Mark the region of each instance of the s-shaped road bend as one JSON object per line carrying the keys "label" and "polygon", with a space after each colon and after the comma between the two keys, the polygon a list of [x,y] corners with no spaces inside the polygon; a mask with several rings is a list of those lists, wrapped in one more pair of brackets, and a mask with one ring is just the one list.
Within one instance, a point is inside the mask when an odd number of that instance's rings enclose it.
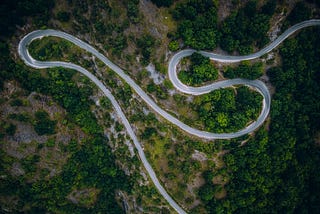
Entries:
{"label": "s-shaped road bend", "polygon": [[[196,50],[189,49],[183,50],[175,54],[170,60],[168,70],[169,78],[176,89],[184,93],[195,95],[204,94],[217,89],[228,87],[235,85],[247,85],[258,91],[263,97],[263,107],[258,119],[247,127],[235,133],[211,133],[193,128],[185,124],[162,109],[119,67],[113,63],[107,58],[90,45],[71,35],[57,30],[38,30],[30,33],[23,37],[20,42],[18,48],[18,52],[22,60],[28,65],[34,68],[40,69],[56,67],[62,67],[77,70],[94,82],[110,100],[115,110],[122,121],[137,150],[141,160],[151,179],[159,192],[172,207],[179,213],[186,213],[171,197],[166,191],[160,183],[154,171],[146,158],[143,150],[129,122],[115,98],[111,93],[98,78],[82,67],[69,62],[53,61],[38,61],[31,57],[28,50],[28,46],[33,40],[48,36],[60,37],[67,40],[94,55],[120,76],[123,80],[131,86],[135,91],[153,110],[172,123],[188,133],[204,139],[226,139],[235,138],[254,131],[263,123],[269,114],[271,99],[270,94],[265,84],[258,80],[234,79],[217,82],[201,87],[192,87],[185,85],[178,79],[176,68],[181,59],[192,54]],[[221,55],[203,51],[200,51],[201,54],[208,57],[213,60],[221,62],[236,62],[258,58],[274,49],[288,37],[297,31],[306,27],[320,25],[320,20],[309,20],[296,24],[288,29],[274,41],[264,48],[257,52],[246,56],[233,56]]]}

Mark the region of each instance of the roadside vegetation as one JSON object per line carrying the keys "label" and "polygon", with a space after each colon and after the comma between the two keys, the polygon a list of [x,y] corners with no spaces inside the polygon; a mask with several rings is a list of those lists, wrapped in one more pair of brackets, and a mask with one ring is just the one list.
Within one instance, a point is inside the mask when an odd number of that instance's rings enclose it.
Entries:
{"label": "roadside vegetation", "polygon": [[231,88],[216,90],[211,92],[207,94],[196,97],[193,104],[195,111],[199,112],[199,120],[204,124],[205,130],[216,133],[226,133],[235,132],[240,130],[244,128],[251,122],[255,120],[259,115],[261,111],[262,105],[262,96],[258,92],[252,91],[246,86],[242,86],[235,89]]}
{"label": "roadside vegetation", "polygon": [[179,71],[178,76],[181,81],[185,84],[188,85],[196,86],[208,81],[212,81],[217,79],[218,77],[218,71],[216,67],[211,63],[209,58],[205,57],[198,53],[193,53],[190,58],[190,62],[189,69]]}

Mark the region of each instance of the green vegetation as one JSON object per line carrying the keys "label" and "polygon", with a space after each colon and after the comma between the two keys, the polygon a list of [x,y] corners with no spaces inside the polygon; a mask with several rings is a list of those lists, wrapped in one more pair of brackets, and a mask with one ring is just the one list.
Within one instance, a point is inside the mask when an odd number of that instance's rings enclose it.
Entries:
{"label": "green vegetation", "polygon": [[217,28],[217,9],[215,1],[209,0],[187,0],[189,1],[178,3],[173,13],[173,17],[178,21],[177,37],[182,38],[186,46],[189,46],[198,50],[202,50],[207,49],[211,50],[215,48],[219,42],[219,34]]}
{"label": "green vegetation", "polygon": [[[14,200],[14,205],[9,207],[9,212],[44,213],[123,213],[115,199],[116,190],[122,190],[136,197],[137,204],[146,212],[163,213],[171,212],[164,207],[158,209],[152,205],[165,204],[153,186],[139,186],[139,182],[132,182],[137,178],[143,180],[137,171],[129,169],[133,173],[129,179],[115,164],[115,156],[133,168],[139,168],[139,160],[136,155],[131,159],[125,155],[128,150],[124,143],[127,139],[125,135],[110,136],[109,144],[124,145],[112,153],[101,127],[92,112],[93,103],[89,97],[93,90],[88,82],[77,85],[74,81],[80,79],[76,72],[60,68],[36,71],[12,59],[13,54],[9,53],[9,40],[17,25],[23,26],[23,21],[30,15],[35,16],[30,21],[32,30],[47,25],[47,20],[52,17],[55,22],[61,21],[65,25],[72,23],[69,30],[84,35],[89,35],[93,42],[99,42],[114,55],[122,55],[122,51],[136,42],[143,66],[158,59],[152,55],[157,42],[148,32],[140,37],[124,31],[131,25],[143,23],[137,0],[109,1],[67,1],[67,8],[59,8],[56,17],[51,16],[52,1],[5,0],[0,6],[0,27],[4,30],[0,36],[0,91],[5,81],[13,80],[27,90],[26,95],[33,91],[50,96],[66,110],[66,116],[62,122],[72,131],[79,127],[85,132],[82,141],[73,139],[65,143],[59,142],[54,135],[43,143],[36,145],[36,152],[17,159],[8,155],[4,149],[4,139],[11,139],[21,128],[16,124],[36,122],[39,127],[39,133],[50,134],[58,131],[47,113],[39,111],[34,117],[19,110],[25,107],[25,100],[15,96],[1,99],[1,104],[5,102],[12,108],[20,111],[5,116],[5,121],[0,121],[0,188],[1,210],[7,210],[7,203]],[[255,133],[231,140],[218,140],[213,143],[205,143],[190,138],[169,124],[165,124],[152,113],[144,115],[141,110],[142,104],[132,98],[132,92],[128,84],[122,84],[108,71],[102,77],[106,84],[113,88],[121,106],[129,110],[130,122],[135,124],[143,142],[146,154],[170,194],[192,213],[301,213],[317,213],[319,209],[320,187],[319,129],[320,95],[319,76],[320,66],[318,58],[320,54],[319,29],[313,28],[298,33],[295,38],[287,40],[280,49],[282,66],[269,69],[268,74],[275,89],[269,121]],[[177,52],[180,43],[198,49],[211,49],[219,45],[225,50],[245,54],[268,43],[265,32],[269,27],[269,21],[275,10],[275,1],[250,1],[217,26],[217,1],[201,0],[186,0],[177,2],[173,14],[178,23],[178,33],[170,36],[169,50]],[[138,80],[147,85],[147,91],[163,99],[174,99],[182,110],[188,104],[199,113],[195,126],[199,125],[209,131],[220,132],[238,131],[257,117],[261,108],[261,96],[244,86],[220,90],[196,98],[189,104],[186,96],[176,94],[171,98],[166,91],[171,83],[165,82],[164,86],[145,81],[148,74],[141,72],[144,77]],[[208,60],[200,57],[190,63],[190,70],[179,72],[186,84],[196,85],[216,79],[216,70]],[[64,53],[70,51],[69,45],[59,41],[59,45],[49,41],[45,46],[35,43],[29,50],[43,59],[65,58]],[[235,68],[231,67],[226,70],[225,77],[254,79],[261,76],[263,67],[261,63],[250,64],[246,62]],[[68,160],[56,174],[50,176],[50,170],[38,168],[51,154],[41,157],[40,153],[50,149],[61,150]],[[296,4],[283,28],[308,18],[317,8],[310,9],[310,5],[301,2]],[[109,100],[102,98],[99,115],[107,127],[114,123],[109,112],[102,111],[111,108]],[[18,162],[25,174],[13,177],[11,169]],[[152,1],[159,7],[172,5],[173,1]],[[200,174],[203,170],[202,177],[207,183],[189,192],[190,186],[202,183]],[[194,160],[195,149],[203,154],[203,160]],[[201,199],[203,203],[191,210],[196,199]],[[80,60],[77,55],[67,56],[69,61]],[[124,127],[119,123],[115,123],[115,130],[121,131]],[[162,71],[161,64],[156,64],[156,70]],[[32,148],[31,144],[18,146]],[[316,5],[320,2],[308,0]],[[75,203],[71,202],[70,197],[74,197]],[[225,190],[225,195],[218,195]]]}
{"label": "green vegetation", "polygon": [[[113,162],[113,156],[110,150],[106,145],[104,139],[100,137],[88,138],[81,147],[72,152],[72,156],[64,167],[62,173],[53,177],[47,181],[43,180],[25,184],[24,179],[20,179],[15,177],[9,176],[1,182],[0,191],[2,196],[19,196],[19,205],[14,207],[14,211],[24,210],[28,204],[28,212],[41,212],[45,211],[58,212],[92,213],[96,212],[119,213],[124,213],[114,201],[114,190],[120,188],[129,192],[130,184],[122,171],[119,171]],[[78,205],[72,203],[66,199],[73,190],[82,188],[89,187],[100,189],[100,192],[97,197],[94,207],[90,207],[82,206],[83,202]],[[35,164],[39,162],[39,156],[34,155],[26,158],[21,161],[23,168],[28,172],[34,172],[36,169]],[[1,167],[3,167],[3,159],[5,156],[1,155]],[[2,169],[1,173],[5,172]]]}
{"label": "green vegetation", "polygon": [[53,60],[58,60],[62,58],[63,54],[69,50],[73,47],[73,44],[68,41],[59,39],[60,38],[45,37],[47,38],[39,39],[35,40],[31,43],[29,48],[31,56],[38,60],[44,61]]}
{"label": "green vegetation", "polygon": [[253,46],[255,45],[260,48],[267,44],[269,40],[266,34],[270,27],[269,21],[275,10],[276,4],[276,0],[267,1],[267,3],[260,8],[257,7],[257,1],[251,0],[242,8],[234,12],[222,23],[221,28],[222,35],[220,44],[223,49],[229,52],[237,51],[242,55],[251,53],[253,50]]}
{"label": "green vegetation", "polygon": [[[286,20],[286,22],[290,25],[292,25],[298,23],[302,21],[308,20],[311,16],[311,12],[310,8],[306,6],[306,4],[302,1],[300,2],[298,2],[293,9]],[[287,25],[284,26],[287,27]]]}
{"label": "green vegetation", "polygon": [[216,80],[218,76],[218,72],[214,65],[211,63],[209,58],[205,57],[198,53],[193,53],[190,58],[191,63],[189,68],[187,71],[183,70],[180,71],[178,75],[179,79],[185,84],[190,85],[199,85],[207,81],[211,81]]}
{"label": "green vegetation", "polygon": [[55,133],[56,123],[56,121],[54,121],[50,120],[48,113],[45,111],[38,111],[36,112],[35,113],[35,123],[34,128],[37,133],[37,134],[42,135],[50,135]]}
{"label": "green vegetation", "polygon": [[186,46],[189,46],[198,50],[213,50],[218,44],[225,50],[229,52],[237,51],[241,54],[247,54],[253,51],[254,44],[259,48],[270,42],[266,34],[270,26],[269,21],[275,11],[276,5],[276,0],[267,1],[264,5],[258,8],[258,1],[252,0],[246,3],[245,6],[233,12],[218,27],[217,18],[217,5],[216,1],[208,0],[194,1],[196,0],[189,0],[183,3],[178,3],[173,12],[173,16],[178,22],[177,36],[173,36],[173,39],[182,38]]}
{"label": "green vegetation", "polygon": [[154,91],[156,95],[161,99],[167,99],[168,97],[167,88],[162,85],[157,85],[152,81],[150,81],[149,84],[148,84],[146,89],[148,93],[154,93]]}
{"label": "green vegetation", "polygon": [[268,71],[272,84],[276,87],[276,92],[273,98],[271,109],[271,122],[268,133],[263,127],[256,133],[255,138],[250,139],[243,147],[234,146],[225,157],[226,169],[229,173],[230,181],[226,187],[228,196],[222,200],[213,199],[206,203],[209,212],[216,213],[226,212],[237,213],[263,213],[270,212],[270,206],[275,213],[316,213],[319,209],[320,187],[319,146],[316,142],[316,136],[319,132],[320,110],[319,77],[320,63],[317,59],[320,53],[320,43],[318,37],[320,33],[319,28],[302,30],[296,37],[286,40],[280,50],[283,62],[282,66],[273,68]]}
{"label": "green vegetation", "polygon": [[139,7],[138,9],[139,0],[126,0],[127,2],[127,15],[130,21],[134,23],[138,23],[140,19],[139,16]]}
{"label": "green vegetation", "polygon": [[178,50],[179,48],[179,42],[175,40],[173,42],[172,40],[169,44],[169,46],[168,46],[170,51],[174,51],[173,52]]}
{"label": "green vegetation", "polygon": [[234,67],[227,67],[226,72],[225,70],[224,76],[227,78],[233,79],[234,78],[241,78],[254,80],[257,79],[263,75],[263,63],[261,62],[253,63],[252,65],[248,62],[240,62],[242,63],[238,66],[233,68]]}
{"label": "green vegetation", "polygon": [[1,33],[1,40],[5,36],[10,36],[16,29],[16,25],[21,25],[27,16],[33,16],[32,22],[38,27],[42,27],[46,24],[50,17],[50,11],[54,6],[54,1],[42,0],[28,1],[30,0],[2,0],[0,7],[0,29],[3,29]]}
{"label": "green vegetation", "polygon": [[59,11],[57,14],[57,19],[62,22],[66,22],[70,20],[70,13],[65,11]]}
{"label": "green vegetation", "polygon": [[234,132],[239,130],[247,126],[248,122],[256,119],[261,111],[261,107],[262,99],[261,95],[256,92],[252,91],[247,87],[241,86],[235,90],[231,88],[216,90],[204,95],[197,97],[194,102],[194,110],[198,112],[200,121],[204,124],[206,130],[217,133]]}
{"label": "green vegetation", "polygon": [[159,7],[168,7],[172,5],[174,1],[175,0],[150,0]]}
{"label": "green vegetation", "polygon": [[112,53],[118,56],[120,56],[122,52],[128,45],[127,41],[127,37],[122,33],[118,33],[120,34],[116,37],[109,40],[109,44],[107,45],[110,45]]}
{"label": "green vegetation", "polygon": [[[115,191],[120,189],[130,193],[131,182],[121,169],[120,171],[114,162],[115,158],[103,135],[102,127],[98,125],[97,121],[90,108],[93,103],[88,97],[93,93],[89,83],[79,87],[73,80],[75,72],[66,69],[58,68],[45,71],[33,71],[22,64],[14,62],[9,53],[9,48],[6,42],[0,41],[0,48],[1,57],[0,62],[0,75],[1,91],[4,81],[15,80],[28,92],[36,91],[49,95],[67,111],[66,122],[71,128],[77,125],[87,134],[83,139],[82,143],[72,140],[65,146],[59,143],[59,148],[68,153],[68,161],[59,172],[52,177],[47,176],[49,170],[43,169],[40,174],[44,179],[29,180],[37,173],[39,164],[42,159],[36,154],[31,154],[19,160],[8,156],[1,146],[0,153],[0,172],[1,176],[0,189],[1,206],[2,210],[7,208],[12,212],[20,212],[41,213],[45,212],[60,213],[94,213],[98,212],[109,213],[124,213],[115,200]],[[84,188],[94,188],[99,190],[93,206],[85,207],[85,197],[78,205],[68,200],[68,196],[75,190],[80,190]],[[35,130],[40,134],[54,134],[56,122],[50,119],[47,113],[39,110],[35,115]],[[13,123],[1,123],[0,130],[1,138],[14,134],[17,128]],[[24,122],[32,122],[31,117],[24,113],[8,115],[8,119]],[[20,163],[26,174],[18,177],[12,175],[10,171],[14,162]],[[59,50],[42,57],[61,57],[62,52],[59,46],[50,45],[50,49]],[[49,148],[55,145],[55,140],[50,138],[45,144],[38,145],[36,149],[40,150],[45,146]],[[24,102],[17,98],[9,102],[14,106],[21,106]],[[7,197],[14,197],[17,202],[13,207]],[[91,204],[93,198],[88,198]]]}
{"label": "green vegetation", "polygon": [[141,61],[142,65],[146,66],[149,63],[152,51],[155,44],[155,39],[149,34],[144,34],[142,37],[137,39],[137,45],[142,55],[142,59]]}
{"label": "green vegetation", "polygon": [[30,116],[26,113],[20,113],[18,114],[9,114],[8,118],[11,119],[16,120],[22,122],[27,122],[31,121],[31,120]]}
{"label": "green vegetation", "polygon": [[20,99],[13,99],[10,103],[11,106],[22,106],[23,104],[22,100]]}
{"label": "green vegetation", "polygon": [[0,124],[0,141],[7,133],[7,135],[12,136],[14,135],[16,131],[16,127],[15,125],[11,123],[7,123],[3,121],[1,121]]}

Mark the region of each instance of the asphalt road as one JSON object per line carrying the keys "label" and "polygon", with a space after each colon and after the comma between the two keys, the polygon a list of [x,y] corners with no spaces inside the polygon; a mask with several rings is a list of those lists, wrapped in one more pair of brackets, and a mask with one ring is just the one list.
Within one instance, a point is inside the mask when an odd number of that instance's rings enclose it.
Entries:
{"label": "asphalt road", "polygon": [[[228,139],[238,137],[252,132],[260,126],[265,120],[269,113],[271,100],[269,91],[263,82],[258,80],[234,79],[217,82],[212,84],[200,87],[192,87],[184,85],[177,77],[176,67],[181,59],[192,54],[196,50],[187,49],[176,53],[170,60],[168,69],[169,77],[175,87],[181,92],[196,95],[204,94],[216,89],[223,88],[235,85],[246,85],[258,91],[263,97],[263,107],[258,119],[247,127],[235,133],[220,133],[220,134],[203,131],[193,128],[185,124],[162,109],[119,67],[113,63],[107,58],[90,45],[71,35],[60,31],[52,30],[38,30],[30,33],[21,39],[18,49],[19,54],[22,60],[29,66],[39,69],[55,67],[63,67],[77,70],[86,76],[96,84],[110,100],[115,109],[127,130],[139,154],[140,158],[150,177],[156,187],[160,193],[175,210],[179,213],[186,213],[171,197],[165,190],[160,183],[155,173],[146,158],[143,150],[129,122],[115,98],[111,93],[104,85],[104,84],[88,71],[80,66],[76,65],[72,63],[56,61],[50,61],[44,62],[33,59],[28,52],[28,46],[33,40],[48,36],[53,36],[62,38],[71,42],[89,52],[98,58],[114,71],[126,82],[132,87],[135,91],[153,110],[172,123],[192,135],[207,139]],[[237,62],[245,60],[249,60],[257,58],[269,52],[279,45],[282,41],[300,29],[311,26],[320,25],[320,20],[309,20],[293,26],[287,30],[273,42],[256,53],[244,56],[233,56],[221,55],[203,51],[200,51],[200,53],[214,60],[222,62]]]}

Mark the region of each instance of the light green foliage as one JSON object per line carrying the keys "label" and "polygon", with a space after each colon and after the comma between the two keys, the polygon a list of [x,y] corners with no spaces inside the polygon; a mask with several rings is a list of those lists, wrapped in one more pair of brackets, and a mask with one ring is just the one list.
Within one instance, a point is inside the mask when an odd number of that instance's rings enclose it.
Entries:
{"label": "light green foliage", "polygon": [[63,53],[67,52],[67,50],[73,45],[68,41],[64,40],[57,42],[57,39],[46,37],[44,38],[35,40],[30,44],[29,50],[32,57],[39,60],[43,61],[52,60],[61,60]]}
{"label": "light green foliage", "polygon": [[199,96],[195,99],[193,108],[199,113],[199,118],[205,126],[206,130],[219,133],[226,132],[237,131],[245,127],[249,121],[256,119],[260,112],[261,106],[262,97],[256,92],[251,91],[248,87],[244,86],[237,88],[237,95],[234,90],[229,88],[212,91],[211,93]]}
{"label": "light green foliage", "polygon": [[207,81],[211,81],[217,79],[218,75],[218,72],[214,65],[211,63],[209,58],[205,57],[198,53],[195,53],[191,55],[190,59],[191,63],[190,68],[188,71],[183,71],[185,70],[180,71],[178,75],[179,79],[184,83],[188,85],[199,85]]}
{"label": "light green foliage", "polygon": [[221,113],[221,112],[217,114],[216,119],[219,124],[219,126],[225,128],[223,127],[227,127],[228,123],[228,117],[225,113]]}
{"label": "light green foliage", "polygon": [[175,40],[173,42],[172,40],[169,44],[169,50],[174,52],[178,50],[179,48],[179,42]]}

